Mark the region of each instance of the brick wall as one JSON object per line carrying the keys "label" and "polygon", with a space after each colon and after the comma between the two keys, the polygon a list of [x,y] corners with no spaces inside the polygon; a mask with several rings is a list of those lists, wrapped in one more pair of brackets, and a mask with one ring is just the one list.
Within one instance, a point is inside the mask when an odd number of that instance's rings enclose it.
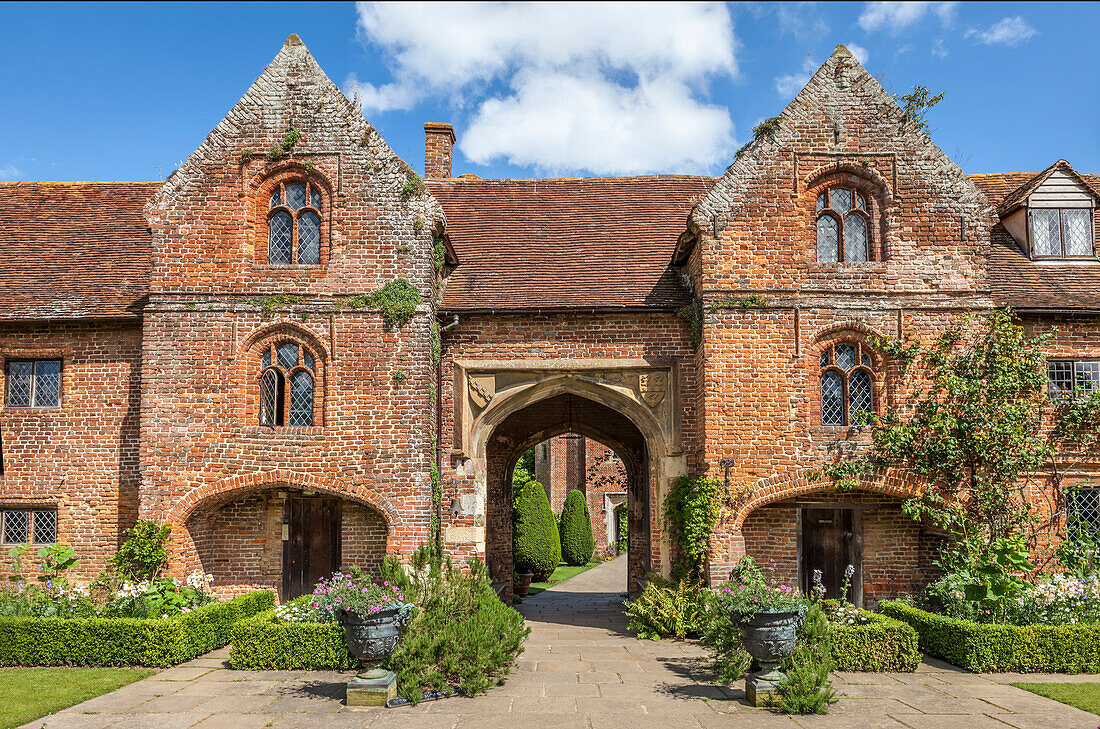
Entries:
{"label": "brick wall", "polygon": [[[117,548],[121,532],[134,524],[138,508],[138,473],[141,330],[137,322],[106,322],[98,323],[0,325],[0,360],[11,358],[46,358],[62,360],[60,408],[27,410],[4,407],[0,417],[3,445],[4,473],[0,478],[0,506],[41,506],[58,508],[58,542],[72,547],[83,560],[74,571],[74,578],[85,582],[94,578]],[[0,372],[0,392],[6,392],[6,366]]]}

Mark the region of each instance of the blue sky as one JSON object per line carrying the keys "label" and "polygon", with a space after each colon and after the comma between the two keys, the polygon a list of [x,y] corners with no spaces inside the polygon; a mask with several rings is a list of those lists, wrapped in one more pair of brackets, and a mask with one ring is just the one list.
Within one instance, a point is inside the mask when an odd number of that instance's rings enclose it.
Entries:
{"label": "blue sky", "polygon": [[1036,171],[1064,156],[1081,172],[1100,172],[1100,99],[1092,71],[1100,4],[924,3],[752,3],[721,5],[389,5],[268,2],[240,4],[4,4],[5,42],[1,47],[0,180],[156,180],[178,166],[235,103],[292,31],[300,35],[330,77],[364,104],[364,111],[399,155],[416,168],[423,167],[423,122],[452,121],[460,138],[454,172],[516,177],[660,172],[719,173],[759,120],[778,113],[838,43],[846,43],[891,90],[903,93],[918,82],[947,95],[929,115],[934,140],[968,172]]}

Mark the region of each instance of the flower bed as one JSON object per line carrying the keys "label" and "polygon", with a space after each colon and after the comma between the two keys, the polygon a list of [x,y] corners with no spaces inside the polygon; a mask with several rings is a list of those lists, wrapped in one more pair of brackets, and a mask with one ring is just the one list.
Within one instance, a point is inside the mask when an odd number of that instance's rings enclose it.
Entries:
{"label": "flower bed", "polygon": [[825,609],[830,622],[828,633],[834,670],[861,672],[914,672],[920,663],[921,655],[916,631],[905,622],[849,606],[841,606],[832,601],[825,601]]}
{"label": "flower bed", "polygon": [[270,591],[257,591],[236,598],[228,602],[209,604],[169,618],[137,618],[0,616],[0,666],[139,666],[166,667],[180,663],[229,643],[234,623],[274,606],[274,594]]}
{"label": "flower bed", "polygon": [[902,602],[884,601],[878,607],[886,615],[908,623],[918,634],[920,648],[929,654],[966,669],[977,672],[1011,672],[1090,673],[1100,672],[1100,624],[1056,625],[1020,625],[986,624],[929,613]]}

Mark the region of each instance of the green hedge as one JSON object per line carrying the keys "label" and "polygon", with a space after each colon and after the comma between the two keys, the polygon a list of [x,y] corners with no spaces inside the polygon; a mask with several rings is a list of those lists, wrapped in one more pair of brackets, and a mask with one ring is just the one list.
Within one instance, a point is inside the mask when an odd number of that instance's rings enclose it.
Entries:
{"label": "green hedge", "polygon": [[1013,672],[1092,673],[1100,672],[1100,624],[1055,626],[1045,625],[1022,626],[981,624],[965,620],[958,620],[924,611],[902,602],[884,601],[879,604],[879,610],[912,626],[917,632],[922,650],[955,665],[976,672]]}
{"label": "green hedge", "polygon": [[257,591],[236,598],[230,601],[208,605],[179,616],[163,619],[0,617],[0,666],[134,666],[167,667],[186,661],[227,644],[235,622],[274,606],[274,594],[270,591]]}
{"label": "green hedge", "polygon": [[343,669],[357,665],[357,661],[347,651],[343,628],[335,623],[303,623],[275,622],[275,610],[269,610],[237,623],[233,626],[230,653],[231,667],[238,670]]}
{"label": "green hedge", "polygon": [[861,672],[914,672],[922,659],[916,631],[904,622],[882,615],[860,611],[872,621],[866,624],[853,626],[830,623],[828,634],[832,654],[834,670]]}

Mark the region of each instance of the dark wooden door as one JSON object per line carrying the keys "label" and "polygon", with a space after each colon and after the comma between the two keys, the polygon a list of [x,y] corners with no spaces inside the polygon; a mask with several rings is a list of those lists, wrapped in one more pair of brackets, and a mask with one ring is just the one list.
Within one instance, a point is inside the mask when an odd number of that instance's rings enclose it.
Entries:
{"label": "dark wooden door", "polygon": [[853,510],[840,508],[807,508],[802,511],[801,572],[801,587],[805,593],[812,589],[814,570],[820,570],[822,574],[822,584],[826,587],[825,597],[831,599],[841,598],[845,570],[850,563],[854,569],[848,599],[854,602],[859,601],[858,581],[861,577],[856,535],[853,526]]}
{"label": "dark wooden door", "polygon": [[312,498],[288,498],[286,504],[286,513],[288,525],[288,538],[284,540],[283,557],[283,600],[290,599],[311,592],[318,581],[339,569],[341,558],[341,503],[339,499]]}

